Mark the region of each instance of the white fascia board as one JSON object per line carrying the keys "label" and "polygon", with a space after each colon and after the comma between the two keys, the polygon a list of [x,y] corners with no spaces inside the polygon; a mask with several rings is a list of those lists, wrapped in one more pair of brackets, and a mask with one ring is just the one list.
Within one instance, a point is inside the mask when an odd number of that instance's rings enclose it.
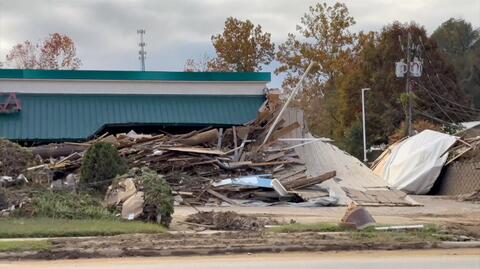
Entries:
{"label": "white fascia board", "polygon": [[161,81],[141,81],[79,80],[29,80],[23,79],[19,80],[13,79],[0,79],[0,92],[32,93],[39,94],[129,94],[182,95],[263,95],[267,84],[264,82],[205,82]]}

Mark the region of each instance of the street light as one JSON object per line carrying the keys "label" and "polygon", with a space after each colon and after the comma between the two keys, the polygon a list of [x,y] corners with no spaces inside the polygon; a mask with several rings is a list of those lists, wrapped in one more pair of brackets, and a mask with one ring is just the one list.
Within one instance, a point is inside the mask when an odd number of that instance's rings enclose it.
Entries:
{"label": "street light", "polygon": [[368,160],[367,158],[366,139],[366,123],[365,116],[365,91],[367,91],[371,89],[369,88],[364,88],[361,90],[362,94],[362,110],[363,128],[363,139],[364,157],[364,162],[365,164]]}

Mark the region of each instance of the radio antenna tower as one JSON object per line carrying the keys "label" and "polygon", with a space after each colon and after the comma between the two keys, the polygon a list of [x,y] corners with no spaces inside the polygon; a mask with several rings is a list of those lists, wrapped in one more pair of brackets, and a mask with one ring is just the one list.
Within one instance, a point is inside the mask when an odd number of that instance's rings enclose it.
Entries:
{"label": "radio antenna tower", "polygon": [[147,32],[143,29],[139,29],[138,31],[137,29],[137,34],[141,35],[140,36],[140,43],[138,43],[138,44],[140,48],[139,53],[139,58],[141,65],[141,71],[145,71],[145,64],[146,54],[145,47],[146,43],[144,41],[144,34]]}

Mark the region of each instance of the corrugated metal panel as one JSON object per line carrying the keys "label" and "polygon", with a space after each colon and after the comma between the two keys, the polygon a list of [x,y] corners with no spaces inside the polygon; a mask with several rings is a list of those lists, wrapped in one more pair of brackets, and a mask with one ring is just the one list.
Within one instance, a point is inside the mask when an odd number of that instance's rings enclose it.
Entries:
{"label": "corrugated metal panel", "polygon": [[258,109],[264,100],[264,96],[202,96],[168,95],[59,95],[34,94],[19,94],[18,96],[22,103],[22,111],[18,113],[6,114],[0,114],[0,137],[16,140],[73,140],[86,139],[105,125],[112,124],[153,124],[176,125],[237,125],[245,123],[255,118]]}

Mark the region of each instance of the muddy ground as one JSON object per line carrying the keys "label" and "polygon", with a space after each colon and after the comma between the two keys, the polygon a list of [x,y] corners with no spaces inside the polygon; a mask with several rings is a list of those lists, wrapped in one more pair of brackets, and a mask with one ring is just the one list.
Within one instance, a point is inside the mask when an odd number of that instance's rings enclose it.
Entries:
{"label": "muddy ground", "polygon": [[[0,259],[49,259],[94,258],[145,256],[173,256],[273,252],[306,251],[386,250],[403,249],[426,249],[440,247],[441,242],[432,238],[412,237],[403,240],[393,237],[378,237],[374,238],[353,236],[350,232],[322,233],[307,232],[301,233],[274,233],[268,230],[258,231],[225,232],[211,231],[188,225],[184,223],[188,215],[197,212],[191,207],[176,207],[171,233],[150,235],[126,235],[106,237],[82,238],[64,238],[50,239],[52,246],[49,251],[41,252],[0,253]],[[401,225],[406,224],[433,224],[440,225],[453,234],[469,236],[475,240],[480,240],[480,203],[460,202],[439,197],[415,196],[416,200],[424,204],[424,207],[371,207],[367,208],[379,224]],[[281,206],[283,207],[204,207],[199,209],[206,211],[233,211],[243,214],[271,220],[277,223],[314,223],[323,222],[338,223],[347,207],[298,208]]]}
{"label": "muddy ground", "polygon": [[270,253],[300,251],[336,251],[359,250],[386,250],[409,249],[427,249],[435,247],[437,243],[418,239],[405,242],[380,241],[374,242],[370,240],[352,240],[351,236],[346,234],[297,233],[285,234],[238,232],[218,233],[196,233],[149,235],[128,235],[94,238],[87,238],[51,239],[53,246],[49,251],[35,252],[0,253],[0,259],[16,260],[21,259],[62,259],[95,258],[129,257],[140,256],[144,257],[213,255],[224,254],[255,253]]}
{"label": "muddy ground", "polygon": [[[464,229],[471,235],[475,235],[480,239],[480,203],[470,202],[462,202],[450,197],[434,196],[427,196],[411,195],[412,198],[424,205],[417,207],[366,207],[378,224],[398,225],[415,224],[439,224]],[[282,223],[288,223],[292,222],[303,223],[317,223],[321,222],[338,223],[345,213],[346,207],[326,207],[306,208],[287,206],[251,207],[228,206],[226,207],[199,207],[198,209],[204,211],[234,211],[241,214],[245,214],[260,217],[267,217]],[[188,215],[196,213],[195,209],[188,207],[176,207],[171,229],[180,231],[189,228],[181,222],[185,220]]]}

